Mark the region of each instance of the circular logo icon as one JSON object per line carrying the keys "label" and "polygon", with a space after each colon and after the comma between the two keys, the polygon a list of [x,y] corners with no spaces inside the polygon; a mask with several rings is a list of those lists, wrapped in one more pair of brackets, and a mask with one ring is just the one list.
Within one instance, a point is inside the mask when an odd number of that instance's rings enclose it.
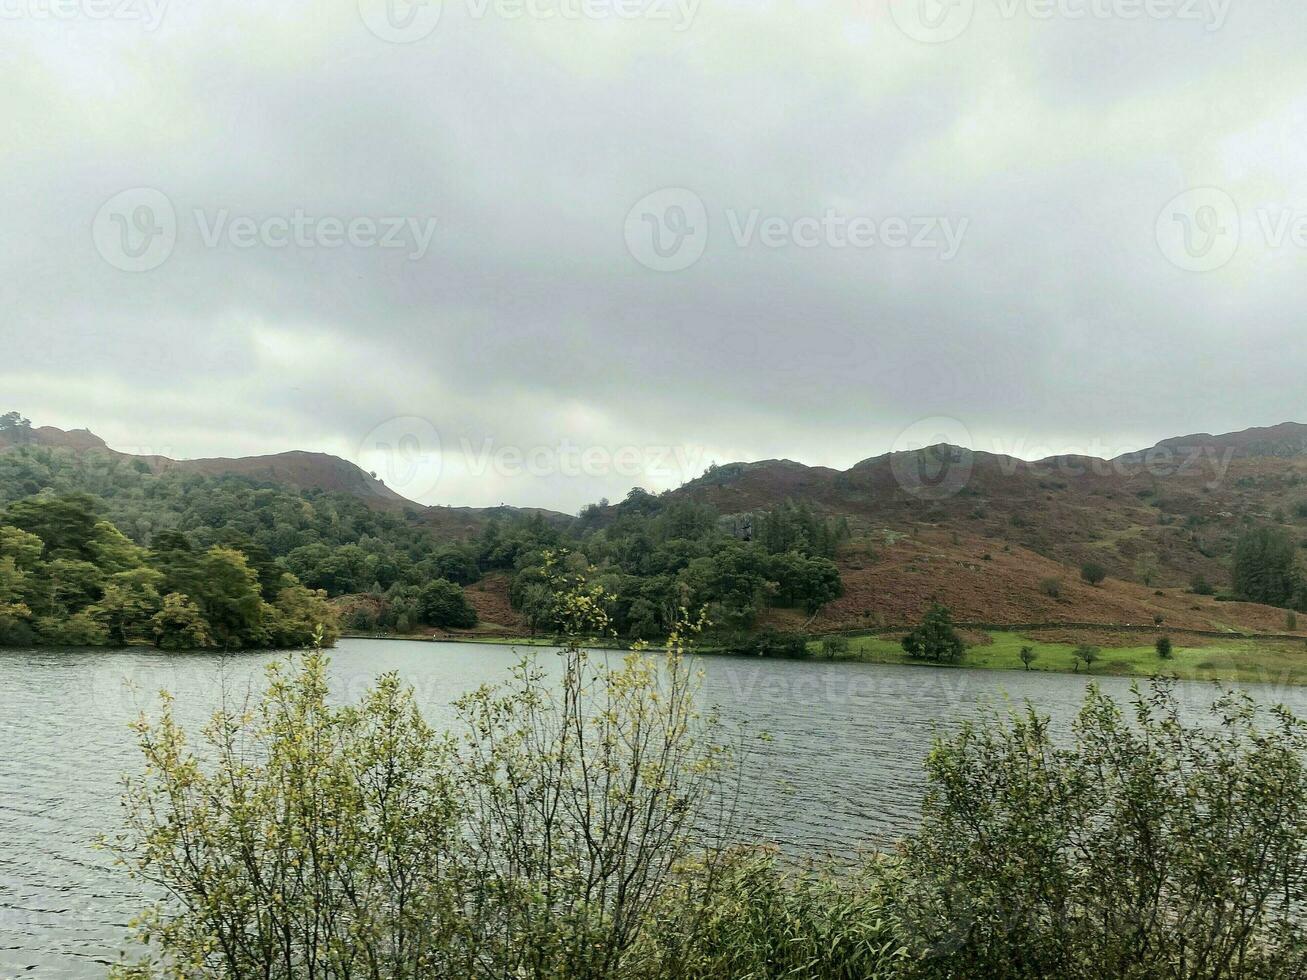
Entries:
{"label": "circular logo icon", "polygon": [[967,485],[974,465],[973,452],[967,447],[971,441],[970,433],[960,421],[947,417],[933,417],[918,421],[901,432],[891,447],[891,469],[898,484],[907,493],[924,500],[941,500],[955,495]]}
{"label": "circular logo icon", "polygon": [[1158,245],[1163,255],[1176,266],[1187,271],[1198,272],[1214,271],[1226,265],[1238,251],[1241,235],[1241,221],[1237,204],[1226,191],[1213,187],[1198,187],[1183,192],[1168,202],[1158,215],[1155,231]]}
{"label": "circular logo icon", "polygon": [[439,482],[442,465],[441,445],[437,430],[430,421],[417,417],[407,416],[393,418],[374,428],[361,442],[358,454],[360,465],[393,491],[412,500],[420,502],[435,490]]}
{"label": "circular logo icon", "polygon": [[359,13],[367,29],[381,40],[391,43],[404,44],[417,42],[427,37],[435,30],[442,12],[441,0],[358,0]]}
{"label": "circular logo icon", "polygon": [[900,30],[911,39],[924,43],[943,43],[957,38],[969,27],[974,14],[976,0],[890,0],[889,6],[892,18]]}
{"label": "circular logo icon", "polygon": [[684,270],[699,260],[707,246],[709,228],[706,208],[701,198],[693,191],[683,188],[665,188],[646,195],[629,210],[625,220],[624,233],[628,251],[642,265],[658,272],[672,272]]}
{"label": "circular logo icon", "polygon": [[154,188],[143,187],[121,191],[102,205],[93,221],[92,234],[96,249],[109,264],[123,271],[142,272],[153,270],[163,264],[173,252],[177,237],[177,222],[175,209],[167,196]]}

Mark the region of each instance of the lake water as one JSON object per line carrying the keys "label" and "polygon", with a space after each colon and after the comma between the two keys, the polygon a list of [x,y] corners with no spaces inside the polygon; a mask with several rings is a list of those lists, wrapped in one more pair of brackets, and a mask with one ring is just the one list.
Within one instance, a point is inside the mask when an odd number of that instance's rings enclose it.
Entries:
{"label": "lake water", "polygon": [[[138,767],[135,744],[126,724],[163,687],[175,693],[179,718],[194,727],[226,696],[239,697],[259,685],[269,653],[231,656],[45,649],[0,651],[0,977],[99,977],[125,946],[126,924],[145,899],[91,844],[98,835],[120,829],[119,778]],[[845,854],[864,846],[885,846],[913,826],[924,784],[922,761],[937,725],[950,726],[1004,700],[1030,700],[1058,722],[1069,720],[1082,700],[1086,678],[1074,675],[705,657],[704,695],[732,726],[773,736],[747,757],[743,830],[796,851]],[[379,672],[394,670],[415,687],[433,723],[447,720],[450,700],[481,683],[502,680],[519,654],[502,646],[344,639],[332,654],[332,684],[339,697],[356,698]],[[1263,689],[1257,695],[1307,714],[1307,689]],[[1205,685],[1187,685],[1181,693],[1197,709],[1212,693]],[[1110,693],[1125,694],[1129,685],[1121,679],[1099,680]]]}

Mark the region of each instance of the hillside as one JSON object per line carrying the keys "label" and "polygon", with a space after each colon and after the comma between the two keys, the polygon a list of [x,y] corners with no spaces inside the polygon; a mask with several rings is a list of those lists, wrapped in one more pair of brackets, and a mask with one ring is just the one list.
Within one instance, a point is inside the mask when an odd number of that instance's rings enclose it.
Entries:
{"label": "hillside", "polygon": [[[948,603],[960,621],[996,623],[1093,623],[1146,626],[1161,621],[1177,629],[1273,632],[1284,629],[1284,611],[1193,594],[1188,585],[1200,575],[1219,591],[1227,590],[1233,545],[1246,527],[1272,524],[1307,542],[1307,424],[1287,424],[1223,434],[1199,434],[1164,440],[1152,449],[1111,459],[1055,457],[1034,462],[950,446],[870,457],[843,471],[781,459],[727,464],[655,499],[659,508],[680,500],[709,505],[733,534],[747,536],[754,517],[787,501],[804,502],[824,517],[846,523],[850,533],[835,554],[845,593],[811,617],[796,610],[770,610],[763,619],[776,626],[821,630],[890,627],[916,622],[933,597]],[[490,523],[537,515],[575,539],[572,546],[584,553],[588,538],[619,519],[622,504],[590,509],[582,521],[550,511],[510,508],[423,507],[398,495],[347,460],[321,453],[293,452],[247,458],[178,460],[117,453],[90,431],[43,427],[0,431],[0,451],[22,445],[47,447],[88,459],[96,453],[157,475],[231,476],[306,493],[345,494],[398,524],[393,534],[425,536],[432,544],[473,541]],[[473,598],[487,621],[521,628],[507,601],[510,575],[491,575],[479,585]],[[1110,578],[1098,588],[1080,581],[1078,569],[1088,559],[1104,565]]]}

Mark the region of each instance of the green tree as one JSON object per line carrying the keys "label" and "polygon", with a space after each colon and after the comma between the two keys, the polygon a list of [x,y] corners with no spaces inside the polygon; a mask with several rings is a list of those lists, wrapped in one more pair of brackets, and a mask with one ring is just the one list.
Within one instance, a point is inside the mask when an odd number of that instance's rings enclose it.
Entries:
{"label": "green tree", "polygon": [[965,644],[952,625],[951,613],[947,607],[937,602],[928,610],[920,626],[907,634],[902,641],[902,647],[910,657],[937,663],[959,663],[965,651]]}
{"label": "green tree", "polygon": [[162,574],[150,568],[139,568],[112,575],[105,586],[102,597],[89,610],[90,614],[105,627],[109,643],[116,646],[125,646],[130,639],[152,636],[151,619],[161,608],[161,600],[158,590],[164,579]]}
{"label": "green tree", "polygon": [[200,607],[218,646],[228,650],[262,645],[268,637],[263,625],[264,609],[258,578],[242,553],[233,549],[213,546],[199,558],[200,583],[194,598]]}
{"label": "green tree", "polygon": [[156,646],[170,650],[187,650],[208,648],[214,645],[213,637],[199,607],[187,595],[171,593],[163,597],[160,610],[152,617],[151,628]]}
{"label": "green tree", "polygon": [[1082,579],[1089,584],[1096,586],[1100,584],[1105,580],[1107,573],[1105,568],[1100,564],[1094,561],[1087,561],[1082,564],[1080,572]]}
{"label": "green tree", "polygon": [[1292,604],[1298,599],[1302,584],[1302,578],[1294,545],[1287,533],[1280,528],[1260,527],[1245,533],[1236,544],[1232,565],[1233,588],[1236,594],[1245,600],[1283,607]]}
{"label": "green tree", "polygon": [[433,626],[451,628],[471,628],[477,624],[477,614],[460,587],[446,580],[437,579],[422,587],[420,593],[421,613],[424,622]]}
{"label": "green tree", "polygon": [[1158,657],[1165,660],[1173,659],[1173,644],[1171,638],[1165,635],[1159,637],[1156,641],[1155,646]]}
{"label": "green tree", "polygon": [[1092,665],[1099,659],[1100,651],[1098,647],[1087,643],[1083,643],[1076,646],[1073,652],[1073,660],[1075,667],[1075,671],[1078,672],[1080,663],[1084,663],[1087,670],[1092,669]]}
{"label": "green tree", "polygon": [[1019,657],[1023,665],[1025,670],[1029,671],[1033,662],[1038,658],[1038,653],[1032,646],[1022,646],[1019,653]]}

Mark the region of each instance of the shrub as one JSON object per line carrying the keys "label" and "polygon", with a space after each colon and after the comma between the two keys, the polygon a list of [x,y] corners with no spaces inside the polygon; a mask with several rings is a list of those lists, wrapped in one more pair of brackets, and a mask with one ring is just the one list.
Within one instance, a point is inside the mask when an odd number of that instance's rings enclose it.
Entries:
{"label": "shrub", "polygon": [[1099,563],[1093,561],[1089,561],[1082,564],[1080,572],[1082,580],[1090,584],[1096,586],[1105,580],[1107,574],[1105,568]]}
{"label": "shrub", "polygon": [[1211,707],[1214,723],[1186,724],[1170,683],[1157,683],[1148,694],[1135,692],[1128,712],[1092,686],[1067,742],[1032,708],[1004,719],[992,716],[937,744],[927,762],[929,781],[920,830],[905,842],[892,910],[903,925],[903,937],[930,976],[947,977],[1274,977],[1302,976],[1307,967],[1307,901],[1301,884],[1307,869],[1307,727],[1280,708],[1263,713],[1244,695],[1225,694]]}
{"label": "shrub", "polygon": [[1019,657],[1023,665],[1025,670],[1029,670],[1031,664],[1039,657],[1037,652],[1032,646],[1022,646],[1019,653]]}
{"label": "shrub", "polygon": [[1060,579],[1050,577],[1042,579],[1039,586],[1041,593],[1049,597],[1058,598],[1061,593],[1061,583]]}
{"label": "shrub", "polygon": [[835,659],[840,656],[847,655],[850,649],[850,642],[848,637],[837,635],[823,637],[821,645],[822,654],[828,659]]}
{"label": "shrub", "polygon": [[1156,640],[1155,647],[1157,654],[1159,658],[1168,660],[1172,658],[1173,654],[1173,645],[1170,636],[1161,636]]}
{"label": "shrub", "polygon": [[[664,658],[631,653],[616,667],[597,667],[574,643],[558,653],[562,679],[524,659],[507,686],[480,688],[457,703],[459,738],[435,734],[395,675],[385,675],[357,706],[336,707],[327,700],[327,660],[318,652],[269,668],[267,691],[257,705],[225,707],[205,729],[203,749],[192,752],[166,698],[158,721],[142,719],[136,727],[147,768],[126,784],[127,831],[110,846],[132,874],[170,898],[141,917],[138,933],[152,959],[120,976],[179,975],[206,977],[532,978],[629,976],[642,963],[632,952],[642,931],[653,929],[652,909],[667,906],[685,868],[716,866],[718,853],[697,843],[714,828],[723,750],[713,715],[699,715],[679,633],[673,635]],[[570,620],[589,634],[608,634],[600,595],[570,596]]]}

